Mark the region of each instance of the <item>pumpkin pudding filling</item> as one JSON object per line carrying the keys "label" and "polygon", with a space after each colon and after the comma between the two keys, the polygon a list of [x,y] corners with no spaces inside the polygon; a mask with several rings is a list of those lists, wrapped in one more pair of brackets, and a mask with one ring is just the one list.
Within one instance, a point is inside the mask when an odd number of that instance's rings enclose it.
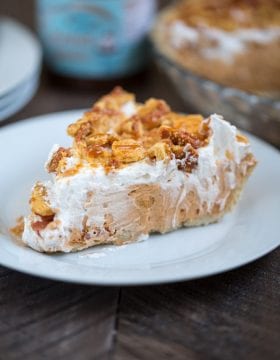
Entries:
{"label": "pumpkin pudding filling", "polygon": [[256,162],[247,139],[219,115],[214,114],[205,119],[200,115],[187,115],[174,113],[163,100],[151,99],[142,104],[135,101],[134,95],[116,87],[112,92],[102,98],[76,122],[68,126],[67,132],[73,139],[73,146],[66,148],[56,145],[52,149],[46,164],[46,169],[52,176],[52,181],[38,182],[34,185],[30,199],[31,214],[24,219],[24,230],[22,236],[24,243],[36,250],[44,252],[66,252],[75,251],[99,244],[124,244],[142,239],[154,232],[164,233],[181,227],[207,224],[218,220],[233,207],[237,200],[245,182],[255,166]]}

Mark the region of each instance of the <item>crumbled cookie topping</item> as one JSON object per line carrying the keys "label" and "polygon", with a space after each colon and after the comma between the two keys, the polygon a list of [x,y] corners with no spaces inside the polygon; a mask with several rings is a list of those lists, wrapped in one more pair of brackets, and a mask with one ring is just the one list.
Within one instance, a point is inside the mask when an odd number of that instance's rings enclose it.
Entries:
{"label": "crumbled cookie topping", "polygon": [[33,188],[33,189],[30,200],[30,204],[32,212],[38,215],[46,217],[52,216],[54,215],[54,211],[50,208],[47,198],[47,190],[43,184],[39,182],[37,182]]}
{"label": "crumbled cookie topping", "polygon": [[241,27],[245,28],[275,26],[279,26],[280,20],[280,6],[278,0],[222,0],[224,1],[216,0],[190,0],[180,2],[177,8],[175,17],[183,21],[191,26],[200,27],[207,26],[218,27],[227,31],[233,31]]}
{"label": "crumbled cookie topping", "polygon": [[[96,102],[91,109],[85,113],[83,117],[76,122],[68,126],[67,133],[74,138],[73,149],[59,148],[53,155],[47,166],[48,171],[64,176],[72,175],[74,172],[65,171],[66,159],[73,156],[96,167],[101,165],[108,172],[115,168],[121,168],[128,164],[145,159],[149,161],[169,160],[173,158],[182,160],[178,165],[178,169],[190,172],[196,166],[198,156],[197,149],[207,144],[210,133],[208,120],[204,120],[201,115],[188,115],[178,114],[172,111],[165,101],[152,98],[148,100],[143,104],[136,103],[133,95],[118,87]],[[129,112],[124,111],[129,107]]]}
{"label": "crumbled cookie topping", "polygon": [[16,219],[16,225],[14,227],[10,228],[10,233],[17,239],[21,239],[24,229],[24,220],[23,216],[20,216],[20,217]]}
{"label": "crumbled cookie topping", "polygon": [[56,172],[64,166],[65,166],[65,159],[71,156],[71,149],[68,148],[68,149],[61,147],[59,147],[57,151],[53,154],[51,159],[47,165],[46,167],[47,167],[48,172]]}

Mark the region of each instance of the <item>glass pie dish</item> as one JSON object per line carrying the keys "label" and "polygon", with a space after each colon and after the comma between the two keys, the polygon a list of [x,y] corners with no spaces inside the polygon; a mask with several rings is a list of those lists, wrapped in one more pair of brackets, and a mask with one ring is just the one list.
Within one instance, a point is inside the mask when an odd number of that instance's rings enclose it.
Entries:
{"label": "glass pie dish", "polygon": [[[280,147],[280,99],[277,97],[272,97],[243,90],[225,85],[209,79],[190,69],[176,60],[174,56],[170,55],[170,51],[166,51],[168,39],[163,36],[158,36],[156,32],[159,32],[163,15],[167,13],[175,5],[172,5],[161,12],[150,35],[151,42],[152,42],[156,60],[159,66],[168,76],[174,84],[179,94],[183,99],[186,105],[188,111],[201,113],[206,116],[215,112],[223,115],[229,121],[237,126],[246,130],[268,141],[274,145]],[[164,41],[160,41],[162,37]],[[279,77],[279,74],[274,75]]]}

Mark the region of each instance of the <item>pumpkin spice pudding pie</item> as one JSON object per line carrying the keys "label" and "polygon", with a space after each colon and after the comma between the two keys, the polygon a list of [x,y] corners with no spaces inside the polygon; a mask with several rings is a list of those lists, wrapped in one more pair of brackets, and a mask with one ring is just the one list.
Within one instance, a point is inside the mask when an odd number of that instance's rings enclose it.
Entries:
{"label": "pumpkin spice pudding pie", "polygon": [[161,52],[183,67],[206,78],[224,85],[244,90],[257,94],[278,98],[280,94],[280,79],[278,75],[280,71],[280,0],[183,0],[168,8],[160,15],[153,32],[153,37]]}
{"label": "pumpkin spice pudding pie", "polygon": [[214,114],[205,119],[199,115],[185,115],[172,112],[169,106],[162,100],[150,99],[143,104],[135,102],[134,95],[126,92],[120,88],[116,88],[109,94],[103,97],[80,119],[68,127],[67,132],[73,139],[73,145],[67,149],[55,144],[46,163],[46,169],[52,176],[52,180],[35,184],[30,198],[31,214],[24,219],[24,230],[22,236],[24,243],[36,250],[44,252],[67,252],[80,250],[99,244],[122,244],[136,241],[148,237],[149,233],[157,232],[164,233],[181,227],[208,224],[216,221],[232,208],[237,200],[246,180],[255,166],[256,162],[247,139],[219,115]]}

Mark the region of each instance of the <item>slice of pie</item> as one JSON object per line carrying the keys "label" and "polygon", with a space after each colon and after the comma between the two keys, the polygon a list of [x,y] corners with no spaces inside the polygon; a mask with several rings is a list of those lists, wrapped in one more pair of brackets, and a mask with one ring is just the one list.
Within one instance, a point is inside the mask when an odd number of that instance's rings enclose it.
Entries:
{"label": "slice of pie", "polygon": [[186,115],[172,112],[165,101],[152,98],[142,104],[135,102],[134,95],[117,88],[109,94],[103,97],[80,119],[68,127],[68,134],[74,138],[72,147],[66,148],[55,145],[46,164],[47,171],[53,175],[51,181],[35,183],[30,200],[31,213],[24,221],[23,241],[35,250],[46,252],[61,251],[65,252],[76,251],[100,244],[121,244],[133,242],[147,237],[151,233],[156,232],[165,233],[183,226],[205,225],[216,221],[232,208],[236,202],[246,180],[256,164],[247,139],[219,115],[214,114],[205,119],[199,115]]}

